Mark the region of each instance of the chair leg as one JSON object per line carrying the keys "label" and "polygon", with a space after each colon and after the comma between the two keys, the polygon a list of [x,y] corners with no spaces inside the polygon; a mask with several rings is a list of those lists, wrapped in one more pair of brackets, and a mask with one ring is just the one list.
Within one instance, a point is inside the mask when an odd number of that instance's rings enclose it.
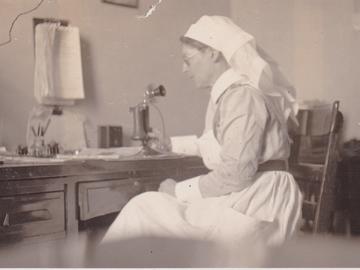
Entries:
{"label": "chair leg", "polygon": [[307,219],[303,219],[303,223],[300,228],[300,231],[307,233],[312,233],[313,231],[313,224],[312,224],[313,222]]}

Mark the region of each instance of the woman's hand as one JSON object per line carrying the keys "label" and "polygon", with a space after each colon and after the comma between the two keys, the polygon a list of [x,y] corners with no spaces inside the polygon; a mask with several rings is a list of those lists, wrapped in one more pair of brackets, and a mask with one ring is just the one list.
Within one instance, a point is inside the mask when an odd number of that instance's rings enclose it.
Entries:
{"label": "woman's hand", "polygon": [[161,192],[166,193],[170,195],[175,196],[175,191],[176,181],[172,179],[167,179],[163,181],[160,184],[158,191]]}

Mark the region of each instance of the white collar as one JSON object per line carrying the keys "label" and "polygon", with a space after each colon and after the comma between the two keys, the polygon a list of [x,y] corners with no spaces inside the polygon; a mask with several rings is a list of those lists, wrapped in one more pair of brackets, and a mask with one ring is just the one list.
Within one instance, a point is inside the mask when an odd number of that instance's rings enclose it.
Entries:
{"label": "white collar", "polygon": [[218,100],[223,93],[233,84],[238,81],[243,80],[242,76],[241,76],[232,69],[231,68],[220,75],[220,76],[216,81],[212,88],[211,93],[211,98],[214,104],[218,102]]}

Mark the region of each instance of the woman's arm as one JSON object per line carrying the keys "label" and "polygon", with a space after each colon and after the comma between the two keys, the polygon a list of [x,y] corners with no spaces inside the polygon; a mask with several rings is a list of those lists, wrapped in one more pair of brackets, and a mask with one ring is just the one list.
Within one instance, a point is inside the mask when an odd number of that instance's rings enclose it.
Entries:
{"label": "woman's arm", "polygon": [[240,191],[248,186],[253,180],[254,175],[257,171],[259,159],[263,150],[263,141],[264,132],[268,115],[264,100],[256,90],[249,87],[240,87],[229,90],[220,101],[220,124],[217,136],[220,142],[221,148],[219,165],[210,173],[184,181],[176,186],[176,193],[177,197],[185,201],[201,197],[221,196],[233,192]]}

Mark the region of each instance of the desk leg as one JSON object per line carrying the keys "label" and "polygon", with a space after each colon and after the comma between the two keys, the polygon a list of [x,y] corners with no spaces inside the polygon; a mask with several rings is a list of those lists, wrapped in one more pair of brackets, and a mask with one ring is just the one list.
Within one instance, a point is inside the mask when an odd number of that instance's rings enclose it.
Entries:
{"label": "desk leg", "polygon": [[76,184],[74,183],[67,183],[66,186],[66,206],[65,204],[66,210],[66,233],[69,234],[78,233],[78,223],[76,209],[77,211],[76,194]]}

